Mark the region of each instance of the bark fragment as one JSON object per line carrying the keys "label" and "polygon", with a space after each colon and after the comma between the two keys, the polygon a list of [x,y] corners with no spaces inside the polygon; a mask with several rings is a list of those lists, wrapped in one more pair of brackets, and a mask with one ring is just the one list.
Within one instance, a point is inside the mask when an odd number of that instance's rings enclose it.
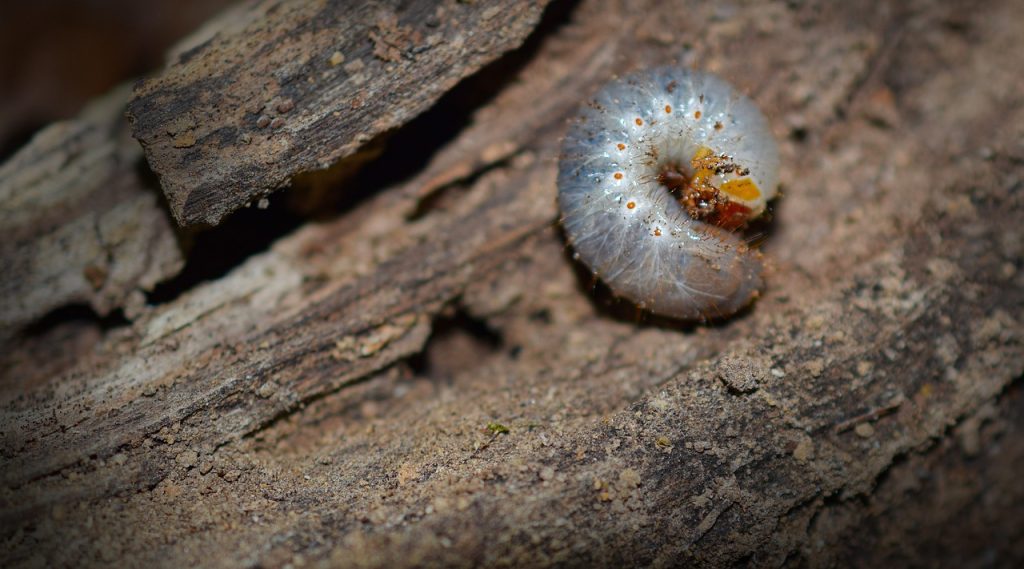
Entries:
{"label": "bark fragment", "polygon": [[141,82],[129,107],[133,135],[143,144],[150,165],[159,176],[172,212],[181,225],[218,224],[225,215],[284,186],[297,174],[325,168],[357,151],[363,144],[419,115],[459,81],[503,53],[520,45],[537,21],[546,2],[503,1],[498,3],[446,2],[295,2],[261,2],[227,14],[219,25],[208,26],[201,36],[208,39],[181,53],[160,76]]}

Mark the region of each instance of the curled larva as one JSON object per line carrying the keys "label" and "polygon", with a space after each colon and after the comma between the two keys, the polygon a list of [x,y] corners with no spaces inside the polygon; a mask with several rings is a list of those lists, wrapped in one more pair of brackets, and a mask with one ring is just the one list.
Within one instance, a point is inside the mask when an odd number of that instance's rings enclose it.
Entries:
{"label": "curled larva", "polygon": [[685,319],[709,318],[731,314],[748,304],[761,287],[763,264],[759,252],[751,250],[737,230],[762,213],[777,189],[779,160],[777,146],[766,119],[750,100],[713,74],[679,68],[659,68],[614,80],[581,108],[564,141],[559,165],[558,194],[562,225],[576,256],[617,294],[656,314]]}

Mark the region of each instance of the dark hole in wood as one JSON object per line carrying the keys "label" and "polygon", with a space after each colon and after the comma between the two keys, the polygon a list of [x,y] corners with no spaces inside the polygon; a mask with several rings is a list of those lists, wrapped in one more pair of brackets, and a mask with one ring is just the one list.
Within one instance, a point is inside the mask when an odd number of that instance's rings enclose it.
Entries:
{"label": "dark hole in wood", "polygon": [[300,226],[305,220],[288,209],[284,201],[271,199],[266,209],[251,207],[238,211],[217,227],[187,233],[182,236],[183,248],[186,252],[186,263],[183,269],[174,277],[157,285],[147,296],[148,303],[154,306],[172,301],[201,283],[221,278],[250,257],[268,249],[274,241]]}
{"label": "dark hole in wood", "polygon": [[492,329],[484,322],[469,315],[460,309],[449,315],[438,317],[434,322],[432,335],[420,353],[409,359],[409,365],[412,371],[418,375],[436,379],[449,379],[455,375],[477,367],[490,357],[501,351],[503,346],[503,339],[500,333]]}
{"label": "dark hole in wood", "polygon": [[0,384],[6,389],[27,391],[33,385],[47,382],[78,363],[87,354],[110,332],[127,328],[131,324],[119,309],[102,316],[87,304],[74,303],[57,308],[20,330],[7,350],[0,354]]}
{"label": "dark hole in wood", "polygon": [[[569,23],[573,9],[578,1],[552,2],[545,10],[538,25],[528,37],[522,46],[506,54],[465,79],[460,84],[440,98],[434,107],[396,135],[394,143],[411,144],[414,149],[417,144],[422,145],[424,140],[437,142],[427,144],[426,148],[439,149],[470,124],[475,109],[486,105],[510,83],[515,81],[525,66],[534,59],[545,38]],[[423,198],[409,217],[409,221],[416,221],[435,211],[444,209],[455,200],[482,175],[495,168],[505,164],[506,160],[500,160],[493,164],[482,165],[467,176],[435,191]],[[410,172],[410,176],[425,167],[434,152],[423,154]]]}
{"label": "dark hole in wood", "polygon": [[60,332],[60,328],[84,326],[94,327],[103,332],[130,325],[121,310],[115,310],[104,316],[99,315],[90,305],[76,303],[54,309],[41,318],[31,323],[22,330],[20,336],[27,338],[33,338]]}

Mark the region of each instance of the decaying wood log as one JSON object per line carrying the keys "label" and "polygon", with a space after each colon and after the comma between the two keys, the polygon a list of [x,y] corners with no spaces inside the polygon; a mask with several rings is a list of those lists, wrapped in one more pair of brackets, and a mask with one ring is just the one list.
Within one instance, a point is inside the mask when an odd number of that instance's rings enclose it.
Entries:
{"label": "decaying wood log", "polygon": [[275,1],[258,2],[245,12],[235,11],[218,33],[179,56],[162,75],[139,85],[129,109],[134,135],[143,145],[150,165],[159,176],[175,218],[182,224],[217,224],[225,215],[287,184],[296,173],[323,168],[352,154],[370,140],[417,116],[460,80],[508,50],[517,47],[534,26],[546,1],[480,3],[455,1],[377,2]]}
{"label": "decaying wood log", "polygon": [[159,194],[144,177],[141,148],[129,135],[123,114],[130,90],[125,86],[96,102],[75,120],[58,123],[40,132],[27,146],[0,166],[0,230],[5,238],[0,247],[4,270],[0,274],[0,292],[5,300],[0,306],[0,342],[53,309],[73,303],[87,303],[100,315],[128,305],[129,311],[141,309],[141,293],[176,273],[184,263],[175,233],[159,201]]}
{"label": "decaying wood log", "polygon": [[[475,112],[469,125],[442,148],[388,148],[377,160],[387,167],[412,151],[433,156],[428,165],[329,221],[308,224],[224,276],[141,312],[128,329],[111,335],[77,368],[27,393],[2,392],[3,564],[91,564],[243,566],[602,565],[967,564],[981,559],[1006,567],[1024,560],[1024,491],[1014,475],[1024,457],[1024,230],[1020,227],[1024,163],[1024,86],[1018,72],[1024,41],[1017,31],[1024,7],[1010,0],[967,6],[954,2],[764,3],[732,9],[721,4],[588,1],[553,5],[499,95]],[[709,327],[640,318],[578,272],[556,227],[554,169],[565,118],[594,87],[618,72],[669,61],[712,69],[749,91],[767,113],[782,142],[785,187],[765,247],[774,267],[765,296],[745,315]],[[279,166],[287,178],[308,167],[292,161]]]}

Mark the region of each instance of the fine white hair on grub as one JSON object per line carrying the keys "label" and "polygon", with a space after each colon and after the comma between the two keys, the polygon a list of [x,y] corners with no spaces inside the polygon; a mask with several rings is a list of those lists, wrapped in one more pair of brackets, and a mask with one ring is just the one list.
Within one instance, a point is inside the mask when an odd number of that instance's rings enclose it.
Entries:
{"label": "fine white hair on grub", "polygon": [[759,252],[751,249],[737,231],[761,214],[778,189],[779,150],[766,120],[751,100],[711,73],[665,66],[611,81],[580,109],[563,143],[558,175],[558,198],[564,230],[577,258],[617,294],[654,313],[681,319],[703,319],[730,315],[750,303],[762,286],[763,261]]}

